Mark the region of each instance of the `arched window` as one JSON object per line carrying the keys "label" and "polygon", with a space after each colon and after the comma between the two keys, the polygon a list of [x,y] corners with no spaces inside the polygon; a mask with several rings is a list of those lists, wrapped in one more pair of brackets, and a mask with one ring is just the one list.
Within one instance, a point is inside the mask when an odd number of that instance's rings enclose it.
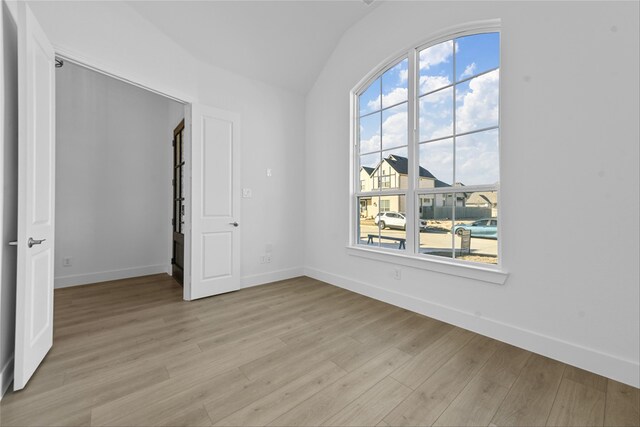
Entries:
{"label": "arched window", "polygon": [[496,29],[462,33],[413,48],[384,66],[363,84],[354,90],[353,133],[354,141],[353,211],[357,216],[353,243],[367,248],[435,259],[447,258],[463,263],[499,264],[498,228],[499,190],[499,102],[500,36]]}

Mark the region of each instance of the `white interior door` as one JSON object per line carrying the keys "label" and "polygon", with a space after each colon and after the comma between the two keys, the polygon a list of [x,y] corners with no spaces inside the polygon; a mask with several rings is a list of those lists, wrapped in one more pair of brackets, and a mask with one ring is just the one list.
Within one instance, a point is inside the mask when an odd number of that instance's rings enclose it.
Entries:
{"label": "white interior door", "polygon": [[54,231],[55,127],[55,60],[53,48],[25,2],[18,2],[18,80],[19,86],[18,197],[17,270],[14,387],[17,391],[24,387],[51,347],[53,338]]}
{"label": "white interior door", "polygon": [[[191,224],[191,232],[185,234],[185,247],[190,247],[190,271],[185,272],[185,288],[189,287],[189,292],[184,294],[187,299],[196,299],[240,289],[240,196],[239,167],[240,139],[239,118],[236,114],[192,103],[190,115],[191,123],[191,143],[186,146],[186,157],[191,163],[191,180],[186,180],[187,188],[191,201],[185,204],[191,208],[187,211]],[[189,263],[187,254],[185,250],[185,263]]]}

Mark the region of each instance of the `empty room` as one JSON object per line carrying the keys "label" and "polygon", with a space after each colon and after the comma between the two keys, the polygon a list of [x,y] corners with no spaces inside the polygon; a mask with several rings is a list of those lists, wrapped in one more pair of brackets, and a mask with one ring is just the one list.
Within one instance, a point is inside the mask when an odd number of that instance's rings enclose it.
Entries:
{"label": "empty room", "polygon": [[640,2],[632,1],[511,2],[398,0],[24,1],[1,0],[0,183],[2,190],[0,265],[0,426],[640,426],[640,77]]}

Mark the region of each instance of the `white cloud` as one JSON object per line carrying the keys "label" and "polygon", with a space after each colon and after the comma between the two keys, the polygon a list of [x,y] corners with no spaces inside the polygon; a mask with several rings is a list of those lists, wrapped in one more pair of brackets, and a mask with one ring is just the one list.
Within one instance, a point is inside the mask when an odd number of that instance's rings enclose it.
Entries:
{"label": "white cloud", "polygon": [[453,44],[451,41],[447,41],[434,46],[428,48],[420,52],[420,69],[425,70],[444,62],[448,62],[453,53]]}
{"label": "white cloud", "polygon": [[[407,100],[408,98],[408,92],[407,88],[398,87],[392,91],[387,94],[382,95],[382,107],[384,108],[391,105],[394,105]],[[369,101],[367,105],[369,109],[374,110],[378,110],[380,105],[380,100],[381,96],[379,96],[375,99]]]}
{"label": "white cloud", "polygon": [[426,169],[437,178],[447,183],[451,184],[453,177],[453,144],[451,139],[444,140],[420,145],[420,165]]}
{"label": "white cloud", "polygon": [[476,70],[477,67],[474,61],[473,63],[472,63],[468,65],[460,76],[460,79],[464,79],[465,78],[473,75]]}
{"label": "white cloud", "polygon": [[444,114],[439,117],[429,117],[430,121],[421,116],[419,123],[419,140],[422,141],[444,137],[452,135],[452,121],[451,114],[445,115]]}
{"label": "white cloud", "polygon": [[466,185],[495,184],[499,179],[498,145],[497,143],[498,131],[493,129],[492,131],[482,132],[461,137],[458,137],[456,144],[456,181],[461,182]]}
{"label": "white cloud", "polygon": [[[398,112],[387,117],[382,124],[382,130],[383,134],[382,141],[384,144],[384,149],[407,145],[407,137],[408,130],[407,126],[408,120],[408,115],[405,107]],[[364,153],[380,150],[381,138],[379,129],[368,139],[361,139],[360,144],[360,152]],[[361,134],[365,131],[361,125]]]}
{"label": "white cloud", "polygon": [[419,107],[419,140],[423,141],[451,135],[453,130],[453,88],[448,88],[420,98]]}
{"label": "white cloud", "polygon": [[401,69],[399,73],[400,83],[401,84],[403,84],[408,81],[408,69]]}
{"label": "white cloud", "polygon": [[[420,94],[428,93],[439,88],[447,86],[451,84],[450,79],[446,76],[420,76],[420,83],[419,81],[420,89]],[[431,99],[435,99],[435,97],[430,97]]]}
{"label": "white cloud", "polygon": [[408,130],[407,126],[408,120],[408,115],[405,107],[402,111],[391,115],[384,120],[382,125],[383,133],[383,148],[390,148],[408,144],[407,135]]}
{"label": "white cloud", "polygon": [[499,70],[494,71],[480,76],[469,81],[469,91],[465,93],[458,92],[457,100],[456,119],[456,129],[458,133],[465,132],[477,129],[493,126],[498,124],[498,101],[499,79]]}
{"label": "white cloud", "polygon": [[[379,131],[369,138],[360,140],[360,152],[365,153],[372,152],[380,149],[380,133]],[[364,130],[362,125],[360,129],[361,135]]]}

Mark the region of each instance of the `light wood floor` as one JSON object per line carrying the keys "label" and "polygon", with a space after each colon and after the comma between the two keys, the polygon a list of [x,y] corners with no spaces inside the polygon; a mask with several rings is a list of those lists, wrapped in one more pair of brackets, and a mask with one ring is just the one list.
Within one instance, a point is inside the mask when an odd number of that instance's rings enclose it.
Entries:
{"label": "light wood floor", "polygon": [[181,301],[181,288],[168,276],[159,275],[55,291],[55,345],[24,391],[7,394],[0,404],[0,425],[262,425],[285,426],[330,425],[374,426],[398,425],[597,426],[639,425],[639,390],[467,331],[307,278],[298,278],[193,302]]}

